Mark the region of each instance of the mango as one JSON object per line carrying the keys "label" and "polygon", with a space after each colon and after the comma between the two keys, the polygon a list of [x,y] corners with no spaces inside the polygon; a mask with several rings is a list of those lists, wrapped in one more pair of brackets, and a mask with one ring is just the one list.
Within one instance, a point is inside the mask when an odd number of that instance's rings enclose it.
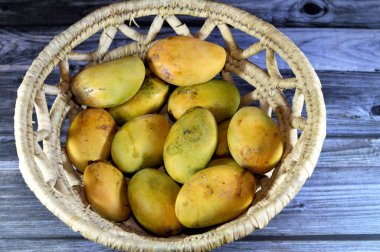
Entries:
{"label": "mango", "polygon": [[230,155],[229,149],[228,148],[227,137],[227,133],[230,121],[231,120],[226,120],[218,125],[218,144],[215,152],[215,156],[218,157],[226,157]]}
{"label": "mango", "polygon": [[161,108],[165,101],[167,97],[169,89],[169,85],[160,79],[152,75],[147,75],[139,91],[129,100],[125,103],[121,105],[108,109],[108,111],[119,125],[122,125],[126,122],[136,117],[141,115],[155,113]]}
{"label": "mango", "polygon": [[202,169],[204,169],[210,160],[215,150],[217,143],[217,127],[216,122],[212,114],[206,109],[198,107],[190,109],[181,117],[175,123],[172,127],[167,137],[164,148],[164,163],[166,170],[171,177],[176,181],[183,184],[195,173]]}
{"label": "mango", "polygon": [[147,53],[147,60],[151,69],[158,77],[171,84],[179,86],[188,86],[203,83],[212,79],[221,71],[225,64],[226,60],[226,52],[223,47],[209,42],[190,37],[182,36],[174,36],[159,40],[151,47]]}
{"label": "mango", "polygon": [[234,166],[220,165],[207,168],[193,175],[183,186],[178,194],[175,206],[176,215],[180,223],[184,226],[190,228],[199,228],[206,227],[226,222],[242,214],[251,204],[255,194],[255,180],[253,175],[248,171],[242,168]]}
{"label": "mango", "polygon": [[143,168],[152,167],[157,167],[163,163],[163,151],[165,140],[168,134],[170,127],[168,120],[163,115],[155,114],[149,114],[134,118],[123,125],[116,134],[113,140],[111,150],[112,159],[118,168],[124,172],[129,173],[133,173]]}
{"label": "mango", "polygon": [[66,148],[70,161],[74,164],[78,171],[83,172],[89,161],[102,160],[107,160],[110,155],[112,141],[117,129],[116,123],[112,117],[107,111],[103,109],[89,108],[79,113],[72,122],[69,128],[66,143]]}
{"label": "mango", "polygon": [[127,195],[127,185],[123,175],[120,171],[109,163],[104,161],[100,161],[91,164],[85,168],[83,179],[84,189],[86,197],[92,208],[100,215],[112,221],[123,221],[129,218],[130,212]]}
{"label": "mango", "polygon": [[232,117],[239,107],[240,101],[240,95],[238,90],[235,85],[232,84],[223,80],[214,79],[205,83],[188,87],[178,87],[171,95],[168,102],[168,107],[169,113],[173,115],[177,119],[190,108],[198,106],[208,109],[214,116],[218,123]]}
{"label": "mango", "polygon": [[132,211],[137,220],[143,227],[157,235],[166,237],[178,234],[182,231],[183,227],[178,221],[175,214],[175,203],[180,187],[167,175],[162,171],[155,169],[148,168],[140,171],[135,174],[130,181],[128,187],[128,197]]}
{"label": "mango", "polygon": [[210,167],[222,165],[232,166],[241,167],[231,158],[218,158],[220,159],[215,159],[211,160],[207,166],[208,167]]}
{"label": "mango", "polygon": [[228,129],[227,138],[229,149],[233,158],[241,167],[249,169],[252,173],[263,174],[269,171],[278,164],[282,156],[284,147],[283,145],[281,133],[277,125],[268,115],[258,108],[252,107],[243,107],[232,118]]}
{"label": "mango", "polygon": [[145,67],[139,56],[127,56],[116,60],[88,67],[78,73],[73,79],[70,86],[71,91],[78,103],[91,107],[100,108],[107,108],[116,106],[124,103],[133,97],[137,93],[143,82],[145,74]]}

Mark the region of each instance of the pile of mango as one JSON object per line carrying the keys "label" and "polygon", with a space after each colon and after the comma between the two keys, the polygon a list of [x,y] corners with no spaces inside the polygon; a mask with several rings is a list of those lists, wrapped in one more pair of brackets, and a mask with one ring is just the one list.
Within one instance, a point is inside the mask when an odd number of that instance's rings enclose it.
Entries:
{"label": "pile of mango", "polygon": [[139,223],[150,232],[159,236],[170,236],[178,234],[185,228],[201,228],[220,224],[233,219],[241,214],[252,204],[256,190],[254,174],[264,174],[274,168],[282,158],[283,148],[281,133],[276,123],[261,110],[252,106],[240,108],[240,93],[234,85],[215,77],[223,68],[226,63],[226,51],[219,45],[189,37],[175,36],[156,41],[147,53],[146,64],[137,56],[128,56],[109,62],[86,67],[73,78],[70,88],[75,100],[87,108],[76,116],[70,126],[66,143],[67,154],[79,173],[83,173],[83,184],[86,197],[92,209],[105,218],[114,221],[126,221],[132,214]]}

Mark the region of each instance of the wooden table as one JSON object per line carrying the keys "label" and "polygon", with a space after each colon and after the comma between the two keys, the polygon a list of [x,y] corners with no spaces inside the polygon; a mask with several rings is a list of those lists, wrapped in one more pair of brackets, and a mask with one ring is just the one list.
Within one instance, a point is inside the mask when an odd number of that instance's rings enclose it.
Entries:
{"label": "wooden table", "polygon": [[[327,110],[327,136],[319,162],[313,174],[296,197],[267,227],[237,242],[225,246],[219,251],[380,251],[380,0],[355,0],[310,0],[302,1],[282,0],[268,1],[226,0],[226,2],[246,10],[275,25],[301,48],[316,69],[322,83]],[[1,0],[0,5],[0,130],[0,251],[103,251],[108,249],[83,238],[68,227],[46,209],[26,186],[19,171],[13,132],[13,121],[16,91],[30,63],[51,39],[90,11],[112,1],[73,1],[63,0],[59,1]],[[238,42],[244,46],[248,46],[247,36],[235,31]],[[187,21],[189,28],[196,30],[201,21]],[[95,48],[97,40],[87,41],[86,48]],[[287,74],[287,66],[282,64],[282,72]],[[53,81],[57,76],[51,75],[48,80]],[[258,58],[258,64],[264,63]],[[215,41],[221,40],[214,36]]]}

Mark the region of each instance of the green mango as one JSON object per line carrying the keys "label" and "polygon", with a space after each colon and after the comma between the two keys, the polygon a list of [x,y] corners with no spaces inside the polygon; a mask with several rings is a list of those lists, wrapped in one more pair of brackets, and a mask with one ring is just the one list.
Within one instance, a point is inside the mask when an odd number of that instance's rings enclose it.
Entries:
{"label": "green mango", "polygon": [[214,116],[218,123],[232,117],[239,107],[240,101],[240,95],[238,90],[235,85],[232,84],[223,80],[214,79],[204,83],[187,87],[177,87],[171,95],[168,102],[168,111],[177,119],[190,108],[198,106],[208,109]]}
{"label": "green mango", "polygon": [[116,106],[124,103],[133,97],[139,90],[144,80],[145,74],[145,67],[139,56],[127,56],[116,60],[88,67],[79,72],[73,79],[70,85],[70,89],[78,103],[91,107],[100,108],[107,108]]}
{"label": "green mango", "polygon": [[167,137],[164,148],[164,162],[166,170],[171,177],[176,181],[180,183],[184,183],[195,173],[202,169],[204,169],[210,160],[216,148],[217,142],[217,124],[212,114],[206,109],[198,107],[190,109],[181,117],[175,123],[172,127]]}
{"label": "green mango", "polygon": [[169,89],[169,85],[160,79],[151,75],[147,75],[139,91],[129,100],[125,103],[121,105],[108,109],[109,112],[113,117],[118,124],[122,125],[126,122],[140,115],[155,113],[161,108],[165,101],[167,97]]}
{"label": "green mango", "polygon": [[146,168],[136,173],[129,182],[128,189],[128,197],[132,211],[138,222],[144,227],[157,235],[166,237],[178,234],[182,231],[183,227],[178,221],[175,214],[175,203],[180,187],[167,175],[163,172],[156,169]]}
{"label": "green mango", "polygon": [[119,169],[127,173],[134,173],[141,169],[149,167],[156,167],[162,164],[163,160],[163,151],[165,140],[168,134],[170,127],[168,120],[163,115],[155,114],[150,114],[137,117],[125,123],[123,127],[121,127],[114,137],[111,148],[112,159]]}

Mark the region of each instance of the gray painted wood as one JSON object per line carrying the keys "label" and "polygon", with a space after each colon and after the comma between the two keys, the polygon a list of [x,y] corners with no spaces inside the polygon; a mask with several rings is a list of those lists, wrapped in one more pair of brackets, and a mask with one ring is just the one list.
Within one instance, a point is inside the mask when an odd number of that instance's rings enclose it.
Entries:
{"label": "gray painted wood", "polygon": [[[380,18],[377,11],[380,6],[379,1],[373,0],[338,0],[332,1],[310,0],[297,1],[293,0],[282,0],[268,1],[252,0],[248,1],[242,0],[220,0],[220,2],[226,3],[245,10],[277,26],[308,27],[318,26],[321,27],[351,27],[374,28],[380,28]],[[0,25],[68,25],[75,22],[93,10],[99,7],[104,6],[114,1],[109,0],[93,1],[89,0],[73,1],[65,0],[55,1],[41,0],[43,1],[21,0],[12,1],[8,0],[0,0]]]}
{"label": "gray painted wood", "polygon": [[[372,165],[365,166],[347,165],[326,167],[318,166],[311,177],[305,184],[297,195],[285,209],[271,221],[265,229],[254,232],[253,236],[281,236],[340,235],[377,235],[380,240],[380,184],[378,183],[380,175],[379,161],[372,160]],[[66,237],[67,238],[76,238],[80,236],[62,223],[59,219],[55,217],[37,200],[32,192],[27,188],[19,171],[13,168],[0,170],[0,197],[2,204],[0,204],[0,237],[12,239],[23,239],[27,238],[40,239],[46,238],[51,239]],[[362,155],[352,155],[349,159],[365,159]]]}
{"label": "gray painted wood", "polygon": [[[380,29],[375,29],[371,30],[367,29],[326,29],[304,28],[284,28],[280,30],[292,40],[304,53],[308,58],[316,70],[335,71],[360,71],[371,72],[380,71],[380,50],[378,50],[378,44],[380,44]],[[17,28],[0,28],[0,35],[0,70],[15,69],[26,70],[33,60],[38,54],[50,41],[55,36],[67,28],[65,27],[21,27]],[[232,30],[236,40],[240,46],[244,49],[248,47],[256,41],[253,38],[237,30]],[[90,51],[96,49],[98,42],[98,36],[94,36],[79,46],[78,51]],[[216,29],[210,36],[208,40],[223,45],[225,44],[220,35],[220,32]],[[251,58],[253,62],[261,66],[265,66],[265,54],[261,53]],[[111,47],[120,46],[126,43],[126,38],[118,33]],[[162,37],[174,34],[171,28],[163,28],[160,37]],[[279,59],[279,65],[281,69],[288,69],[288,65]],[[200,28],[190,26],[191,31],[195,33]],[[143,27],[142,32],[146,32],[147,26]]]}
{"label": "gray painted wood", "polygon": [[[379,252],[378,248],[380,247],[380,241],[367,240],[351,241],[353,240],[333,241],[329,240],[315,241],[304,240],[286,241],[269,241],[241,242],[236,242],[231,244],[227,244],[215,251],[221,252],[240,251],[258,251],[262,252],[271,251],[281,252],[288,251],[306,252],[315,251],[322,252],[326,251],[345,252]],[[9,251],[28,252],[32,251],[47,252],[55,251],[66,252],[74,252],[91,251],[95,252],[106,251],[115,251],[89,241],[82,239],[51,239],[45,240],[23,239],[5,239],[0,242],[0,250],[5,251]]]}

